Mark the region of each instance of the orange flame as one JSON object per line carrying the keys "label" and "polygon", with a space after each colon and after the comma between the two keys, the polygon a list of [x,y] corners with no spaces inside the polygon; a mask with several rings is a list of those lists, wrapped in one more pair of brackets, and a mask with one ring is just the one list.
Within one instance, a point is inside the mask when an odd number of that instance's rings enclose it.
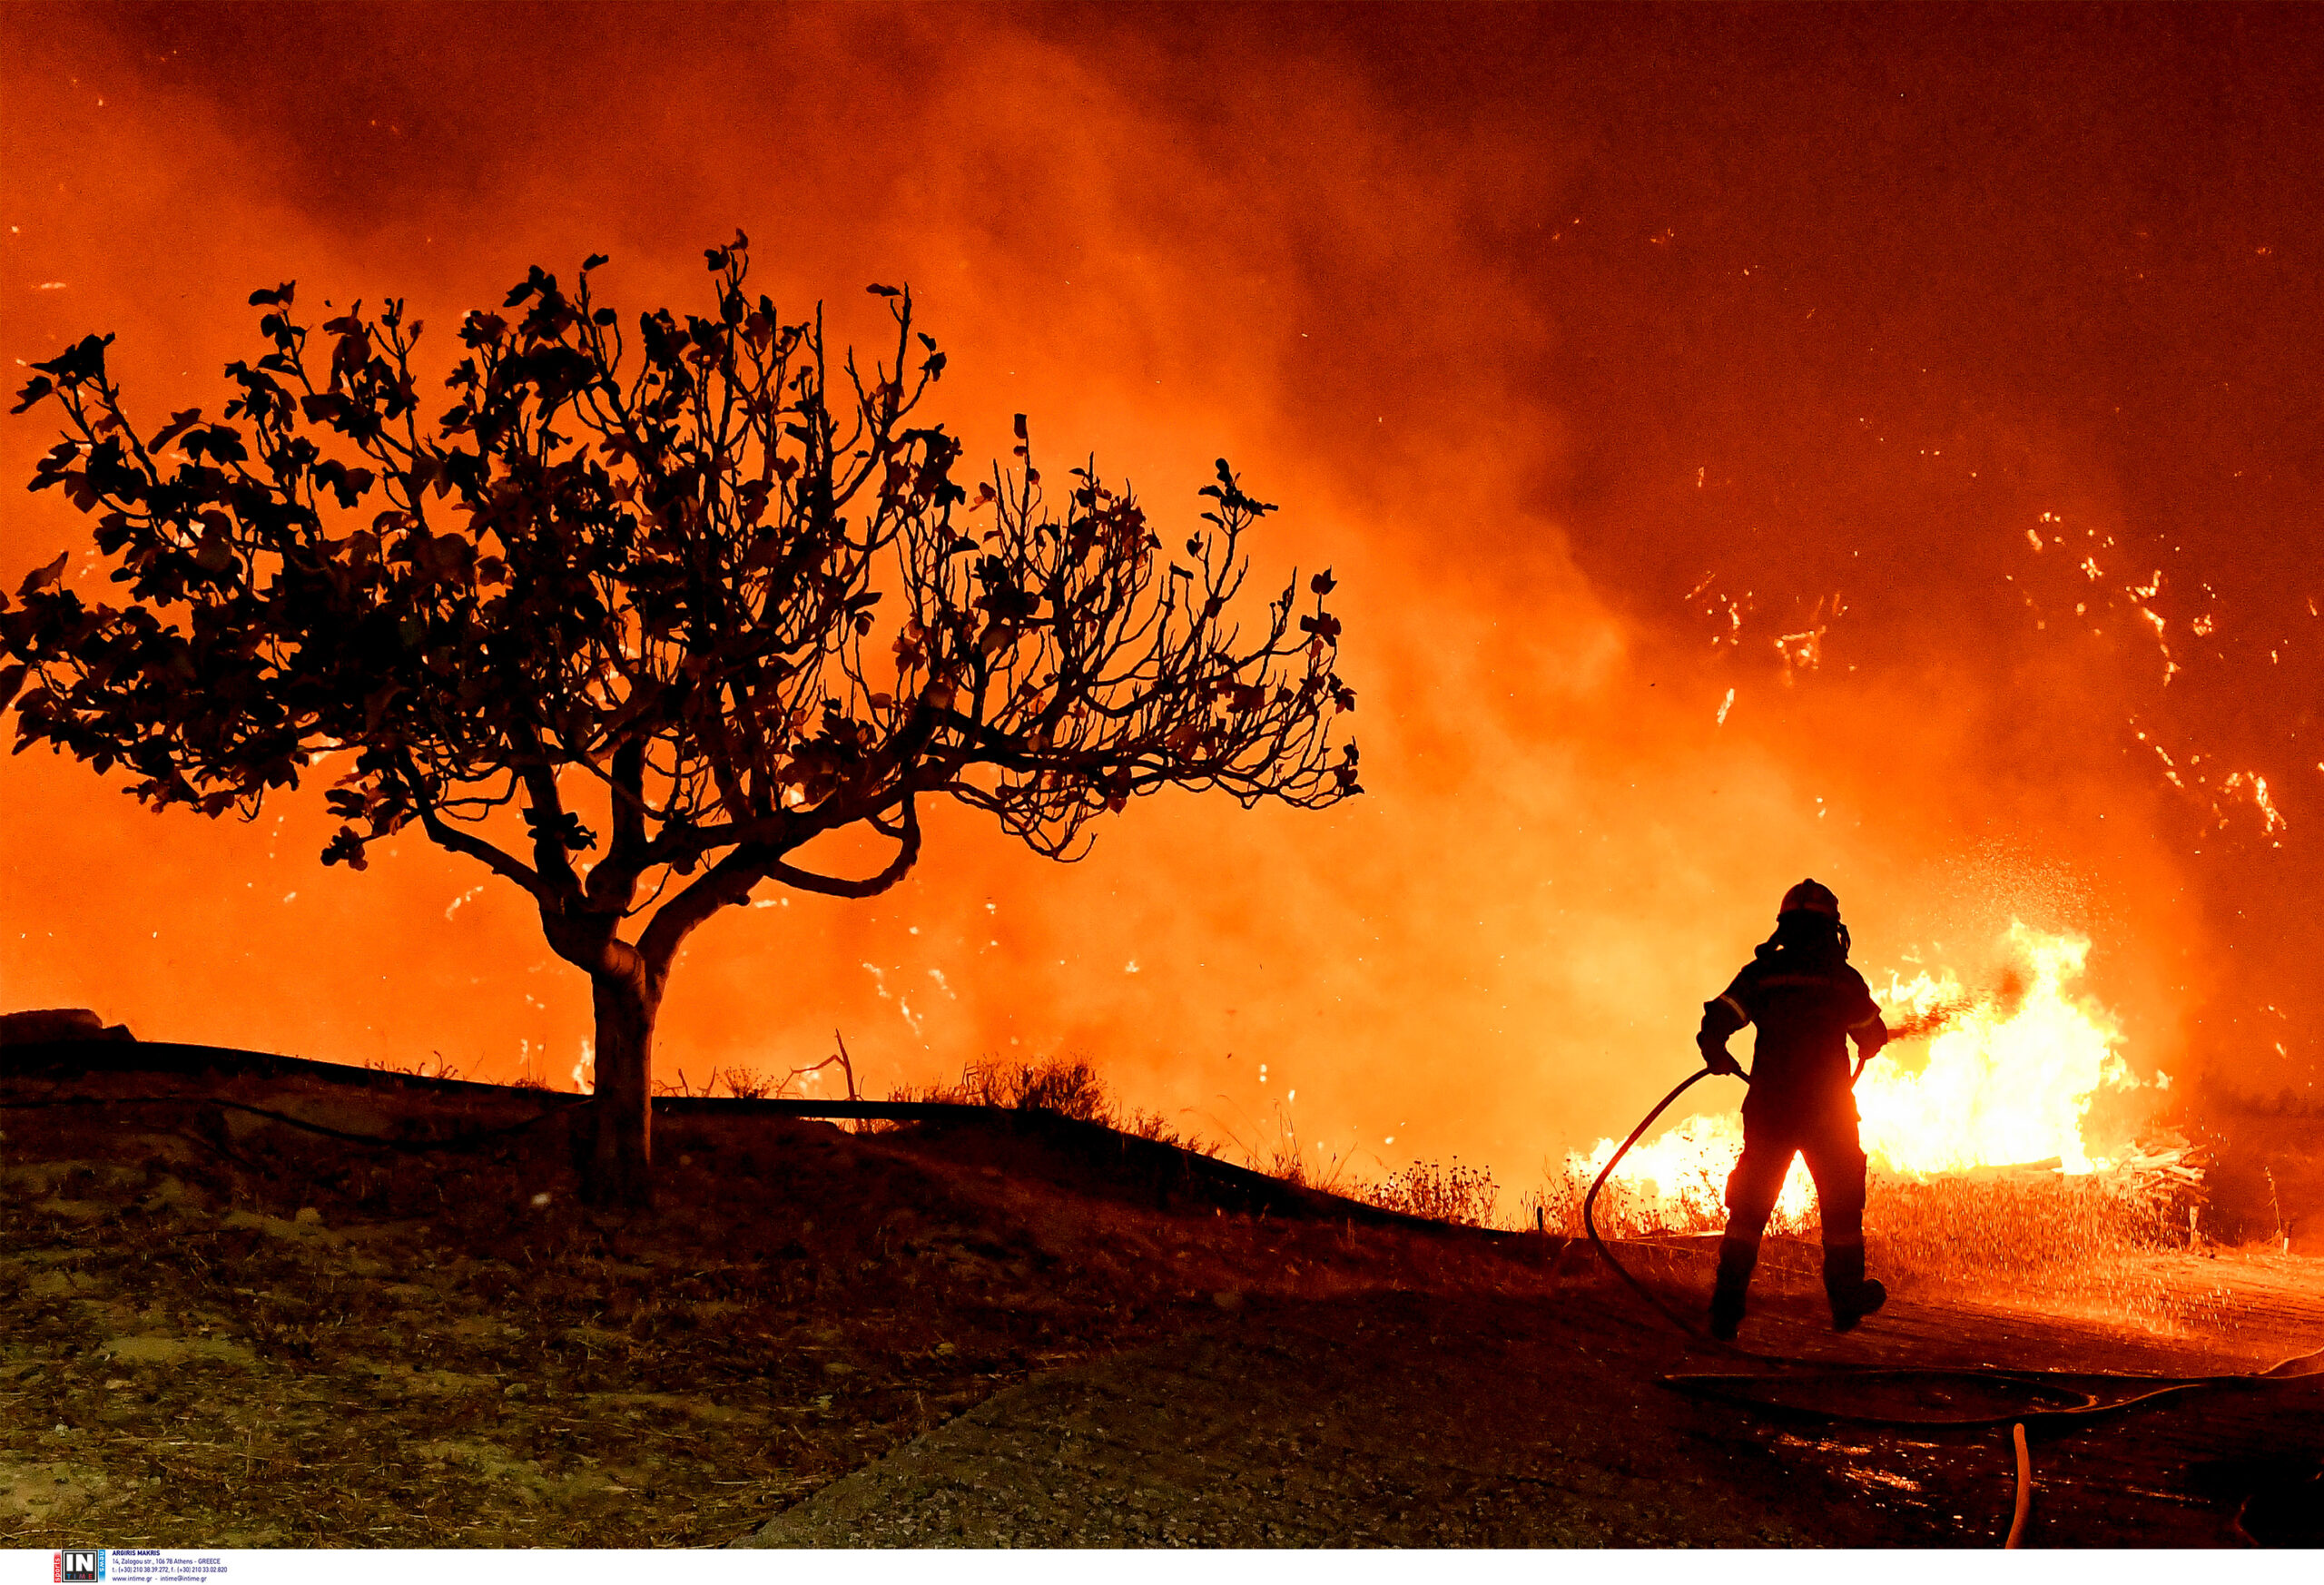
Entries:
{"label": "orange flame", "polygon": [[[1875,1170],[1917,1177],[1978,1167],[2053,1162],[2066,1175],[2104,1172],[2114,1163],[2093,1152],[2083,1130],[2100,1089],[2141,1088],[2118,1049],[2121,1030],[2105,1008],[2072,989],[2083,971],[2091,942],[2081,936],[2046,933],[2013,921],[2002,942],[2014,969],[2000,992],[1973,997],[1950,970],[1919,975],[1875,993],[1899,1043],[1929,1036],[1926,1058],[1915,1067],[1886,1052],[1867,1067],[1856,1087],[1862,1141]],[[1675,1227],[1718,1222],[1725,1180],[1740,1153],[1743,1131],[1735,1115],[1696,1116],[1631,1150],[1609,1184],[1620,1186],[1634,1217]],[[1815,1202],[1805,1166],[1795,1161],[1777,1206],[1775,1226],[1795,1229],[1807,1220]],[[1617,1141],[1604,1138],[1591,1153],[1569,1157],[1569,1170],[1593,1177],[1613,1155]]]}

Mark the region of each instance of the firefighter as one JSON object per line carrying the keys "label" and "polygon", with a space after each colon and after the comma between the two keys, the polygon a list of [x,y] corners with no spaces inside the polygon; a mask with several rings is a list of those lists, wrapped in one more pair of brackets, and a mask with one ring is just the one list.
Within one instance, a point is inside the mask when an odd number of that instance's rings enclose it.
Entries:
{"label": "firefighter", "polygon": [[1795,1154],[1804,1155],[1813,1176],[1822,1221],[1825,1283],[1836,1331],[1848,1332],[1886,1301],[1885,1286],[1866,1277],[1862,1225],[1866,1172],[1846,1041],[1853,1038],[1863,1060],[1876,1054],[1889,1036],[1865,981],[1846,960],[1850,940],[1834,892],[1810,878],[1791,888],[1781,901],[1775,931],[1720,996],[1707,1005],[1697,1043],[1713,1072],[1741,1076],[1743,1069],[1727,1049],[1727,1039],[1748,1024],[1759,1026],[1748,1093],[1742,1107],[1746,1145],[1727,1187],[1728,1225],[1722,1240],[1711,1314],[1711,1333],[1723,1342],[1734,1338],[1745,1314],[1745,1298],[1761,1238]]}

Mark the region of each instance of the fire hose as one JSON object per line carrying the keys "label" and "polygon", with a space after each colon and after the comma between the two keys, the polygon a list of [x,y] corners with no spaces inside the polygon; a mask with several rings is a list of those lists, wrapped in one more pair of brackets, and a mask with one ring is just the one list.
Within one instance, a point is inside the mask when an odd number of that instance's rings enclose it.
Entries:
{"label": "fire hose", "polygon": [[[2070,1425],[2169,1395],[2210,1387],[2252,1387],[2324,1373],[2324,1350],[2284,1360],[2266,1372],[2182,1377],[2163,1377],[2112,1373],[2016,1371],[1990,1367],[1889,1367],[1841,1364],[1756,1353],[1708,1336],[1626,1268],[1598,1232],[1594,1218],[1595,1201],[1620,1162],[1659,1117],[1691,1087],[1715,1072],[1708,1064],[1679,1083],[1649,1111],[1606,1162],[1583,1199],[1585,1234],[1599,1255],[1624,1284],[1690,1338],[1741,1358],[1775,1365],[1817,1367],[1777,1372],[1664,1374],[1659,1383],[1691,1395],[1718,1398],[1748,1408],[1871,1426],[1900,1428],[2012,1426],[2018,1481],[2006,1548],[2021,1545],[2030,1515],[2032,1471],[2024,1428],[2028,1421]],[[2042,1403],[1991,1414],[1897,1414],[1807,1407],[1768,1394],[1770,1384],[1837,1381],[1862,1383],[1883,1381],[1999,1383]],[[2106,1398],[2055,1379],[2069,1376],[2079,1382],[2120,1382],[2138,1388],[2126,1396]],[[1861,1076],[1866,1061],[1859,1058],[1850,1081]]]}

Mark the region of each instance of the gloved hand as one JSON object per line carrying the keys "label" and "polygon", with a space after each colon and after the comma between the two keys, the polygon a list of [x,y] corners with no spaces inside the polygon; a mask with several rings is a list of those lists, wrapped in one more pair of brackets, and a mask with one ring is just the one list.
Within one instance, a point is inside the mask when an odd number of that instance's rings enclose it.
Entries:
{"label": "gloved hand", "polygon": [[1721,1042],[1716,1045],[1703,1044],[1699,1048],[1706,1066],[1714,1075],[1740,1077],[1744,1074],[1740,1065]]}

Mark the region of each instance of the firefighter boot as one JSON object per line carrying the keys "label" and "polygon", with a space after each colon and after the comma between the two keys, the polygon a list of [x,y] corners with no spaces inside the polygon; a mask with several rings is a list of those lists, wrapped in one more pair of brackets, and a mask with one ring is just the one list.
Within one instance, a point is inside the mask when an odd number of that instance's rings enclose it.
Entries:
{"label": "firefighter boot", "polygon": [[1713,1337],[1724,1343],[1735,1339],[1745,1314],[1745,1298],[1758,1251],[1759,1240],[1757,1236],[1729,1232],[1721,1242],[1716,1283],[1710,1308],[1710,1330]]}
{"label": "firefighter boot", "polygon": [[1865,1277],[1865,1250],[1861,1244],[1826,1248],[1824,1255],[1824,1278],[1833,1316],[1834,1331],[1845,1333],[1853,1330],[1864,1317],[1879,1310],[1886,1304],[1886,1293],[1883,1284]]}

